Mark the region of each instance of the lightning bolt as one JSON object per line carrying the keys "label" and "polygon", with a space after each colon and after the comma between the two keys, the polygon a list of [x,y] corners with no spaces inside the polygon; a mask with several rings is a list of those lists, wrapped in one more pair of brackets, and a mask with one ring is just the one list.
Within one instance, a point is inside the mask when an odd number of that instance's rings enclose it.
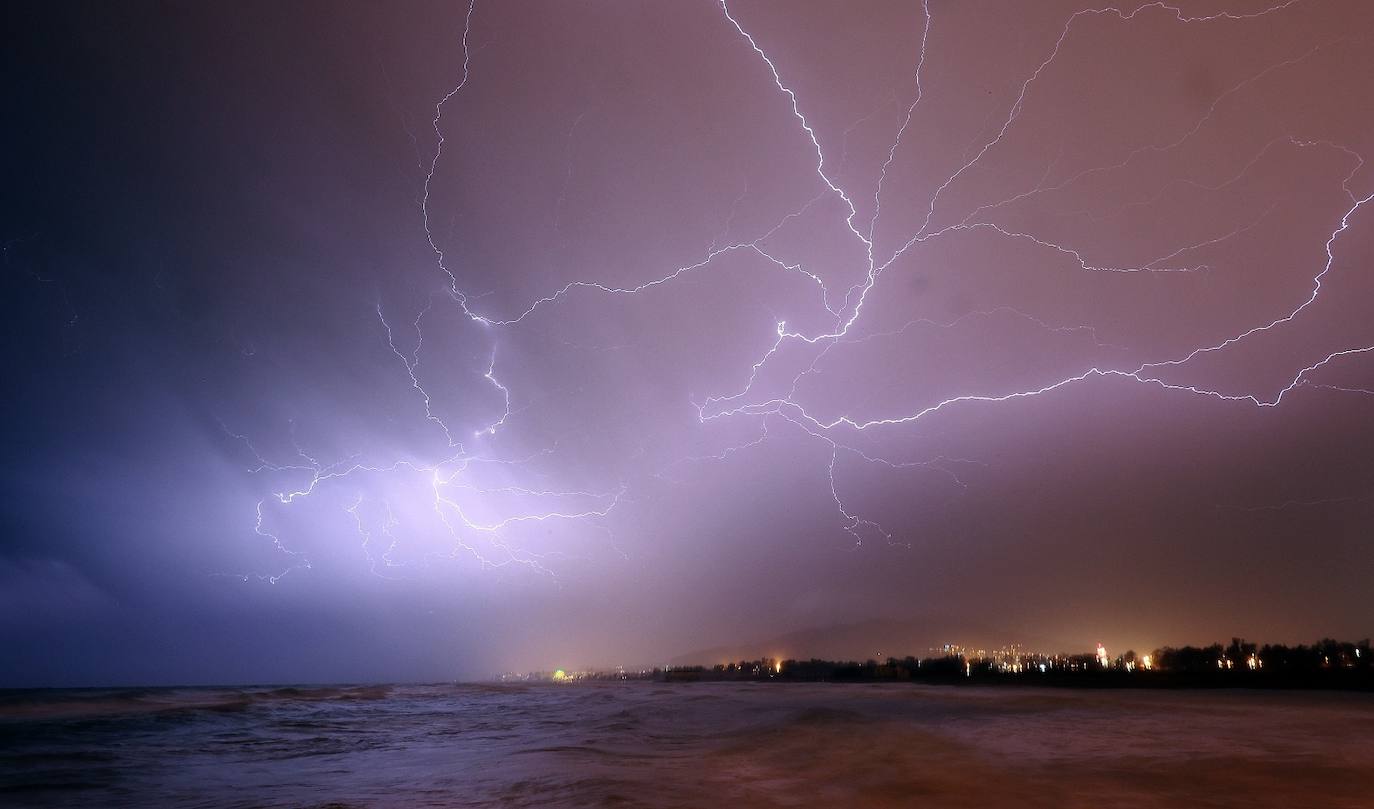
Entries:
{"label": "lightning bolt", "polygon": [[[891,470],[919,468],[941,473],[957,491],[970,486],[957,470],[978,460],[940,456],[917,459],[887,457],[855,443],[864,432],[910,427],[956,409],[1004,406],[1109,379],[1230,404],[1273,409],[1298,387],[1371,394],[1371,390],[1320,384],[1311,377],[1331,364],[1374,354],[1374,345],[1355,344],[1317,352],[1272,394],[1229,391],[1217,386],[1171,382],[1167,372],[1295,322],[1318,302],[1336,260],[1336,246],[1374,194],[1361,196],[1350,187],[1365,161],[1356,151],[1332,141],[1288,135],[1272,139],[1234,174],[1214,185],[1192,180],[1172,180],[1152,195],[1105,214],[1082,212],[1099,219],[1156,202],[1176,185],[1214,191],[1234,185],[1279,146],[1335,149],[1353,162],[1341,185],[1350,203],[1324,242],[1325,263],[1313,273],[1310,294],[1276,317],[1177,355],[1123,365],[1097,364],[1020,389],[965,392],[895,413],[820,415],[801,398],[800,382],[820,374],[839,348],[902,335],[914,328],[952,329],[975,319],[1010,318],[1052,334],[1085,336],[1096,348],[1124,352],[1125,347],[1101,341],[1093,325],[1056,323],[1005,305],[946,320],[914,319],[894,330],[860,332],[867,300],[892,265],[919,244],[959,235],[982,234],[1027,246],[1083,272],[1168,275],[1204,272],[1209,266],[1186,258],[1246,235],[1266,223],[1273,206],[1254,219],[1139,261],[1091,258],[1080,248],[993,221],[995,216],[1031,198],[1066,190],[1085,180],[1125,169],[1146,154],[1165,154],[1183,147],[1211,123],[1227,103],[1276,73],[1305,63],[1343,39],[1319,44],[1301,54],[1270,65],[1223,90],[1189,126],[1166,142],[1142,144],[1108,164],[1083,169],[1051,185],[1052,163],[1032,188],[979,204],[961,218],[945,219],[948,192],[1003,145],[1034,100],[1036,89],[1087,17],[1114,17],[1125,23],[1151,13],[1178,24],[1241,23],[1288,12],[1303,0],[1289,0],[1251,12],[1192,15],[1166,2],[1082,9],[1068,15],[1048,51],[1022,79],[993,136],[982,140],[939,182],[919,210],[917,226],[880,254],[876,246],[890,172],[909,134],[921,122],[928,48],[939,28],[928,1],[923,1],[912,76],[913,92],[888,143],[872,189],[846,189],[828,157],[811,119],[776,63],[725,0],[716,0],[723,25],[755,59],[781,99],[798,144],[814,158],[812,169],[820,192],[753,237],[733,238],[737,210],[749,197],[748,183],[732,203],[721,230],[700,255],[636,283],[612,284],[588,278],[568,282],[505,314],[478,311],[431,229],[431,194],[445,149],[444,109],[471,81],[474,1],[467,6],[461,40],[461,79],[435,103],[431,124],[435,139],[419,205],[425,236],[450,298],[491,343],[484,381],[499,394],[503,407],[469,430],[474,440],[494,439],[509,426],[515,394],[498,376],[498,336],[550,312],[572,294],[633,297],[708,271],[729,254],[754,257],[766,270],[802,277],[833,320],[822,329],[789,328],[786,319],[773,319],[770,339],[753,353],[742,383],[690,402],[699,425],[740,418],[758,425],[752,438],[710,453],[682,457],[659,467],[653,477],[673,481],[672,473],[688,465],[721,462],[763,447],[790,432],[824,447],[823,479],[837,516],[837,527],[859,548],[870,536],[907,548],[913,544],[851,506],[843,473],[850,461]],[[254,457],[251,472],[302,475],[305,483],[257,502],[255,531],[291,560],[285,571],[263,579],[275,583],[289,572],[312,569],[309,561],[265,528],[264,503],[288,506],[343,478],[407,475],[424,480],[425,501],[452,541],[451,555],[469,555],[485,568],[515,564],[552,575],[548,554],[537,554],[508,543],[503,532],[512,526],[550,521],[594,522],[609,517],[631,490],[627,482],[608,489],[571,490],[514,484],[486,485],[478,471],[485,465],[519,466],[523,461],[472,454],[455,436],[460,431],[438,412],[421,374],[422,322],[433,306],[433,298],[411,321],[415,347],[403,350],[379,302],[375,310],[387,345],[404,370],[425,419],[446,441],[436,460],[363,464],[352,457],[325,465],[299,448],[291,464],[271,464],[242,436],[224,431]],[[827,200],[839,200],[845,232],[865,256],[859,284],[831,289],[822,273],[767,249],[768,239]],[[342,509],[351,517],[371,572],[395,569],[397,519],[385,500],[386,520],[374,529],[365,522],[360,494]],[[475,514],[473,498],[521,498],[539,501],[542,507],[485,517]],[[808,357],[775,394],[757,391],[780,356]],[[391,542],[379,563],[371,548],[378,533]],[[556,207],[555,227],[572,174],[570,159]],[[871,216],[861,224],[855,198],[871,200]],[[569,141],[582,119],[580,115],[567,134]]]}

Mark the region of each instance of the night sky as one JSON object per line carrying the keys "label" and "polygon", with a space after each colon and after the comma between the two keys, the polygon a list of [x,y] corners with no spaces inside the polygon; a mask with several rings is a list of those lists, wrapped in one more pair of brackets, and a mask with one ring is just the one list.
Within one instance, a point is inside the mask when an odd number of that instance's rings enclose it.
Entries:
{"label": "night sky", "polygon": [[1373,634],[1374,508],[1374,174],[1374,5],[1360,0],[1201,0],[1091,8],[1071,2],[475,3],[6,3],[1,300],[6,391],[0,399],[0,685],[452,679],[515,669],[657,663],[692,650],[874,620],[913,626],[912,642],[1032,641],[1052,652],[1209,642],[1239,635],[1280,643]]}

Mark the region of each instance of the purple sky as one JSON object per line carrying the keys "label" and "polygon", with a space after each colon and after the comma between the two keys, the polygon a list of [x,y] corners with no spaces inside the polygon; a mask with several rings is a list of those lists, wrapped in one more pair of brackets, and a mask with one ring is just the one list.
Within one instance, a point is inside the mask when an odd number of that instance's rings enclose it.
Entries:
{"label": "purple sky", "polygon": [[1374,105],[1374,6],[1355,0],[1195,0],[1108,8],[1063,2],[482,3],[458,4],[169,4],[7,6],[5,77],[16,132],[5,153],[4,286],[8,395],[0,556],[0,684],[453,678],[502,670],[659,662],[688,650],[769,638],[804,629],[878,620],[909,624],[912,642],[1035,640],[1060,650],[1209,642],[1238,634],[1273,642],[1369,636],[1374,506],[1374,249]]}

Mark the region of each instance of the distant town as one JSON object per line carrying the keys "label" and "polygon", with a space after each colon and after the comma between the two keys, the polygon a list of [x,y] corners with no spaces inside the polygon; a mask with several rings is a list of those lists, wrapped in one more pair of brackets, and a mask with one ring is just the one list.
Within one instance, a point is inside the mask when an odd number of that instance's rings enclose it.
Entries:
{"label": "distant town", "polygon": [[1102,687],[1217,687],[1374,689],[1374,665],[1369,639],[1353,642],[1324,639],[1310,645],[1255,644],[1235,637],[1227,645],[1164,647],[1145,654],[1130,650],[1114,655],[1100,643],[1092,653],[1048,654],[1013,645],[993,650],[949,644],[927,650],[925,656],[885,657],[879,654],[865,661],[766,658],[701,665],[549,671],[501,674],[499,681],[564,683],[628,680],[667,682],[721,681],[814,681],[857,682],[908,681],[956,684],[1007,684]]}

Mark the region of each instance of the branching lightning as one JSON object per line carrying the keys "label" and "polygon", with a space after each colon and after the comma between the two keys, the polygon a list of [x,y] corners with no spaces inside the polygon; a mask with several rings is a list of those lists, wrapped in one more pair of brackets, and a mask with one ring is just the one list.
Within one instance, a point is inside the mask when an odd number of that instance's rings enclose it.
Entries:
{"label": "branching lightning", "polygon": [[[947,216],[949,191],[1003,146],[1036,99],[1036,91],[1086,18],[1113,16],[1126,23],[1145,15],[1162,15],[1179,25],[1236,24],[1289,12],[1303,1],[1290,0],[1251,12],[1191,15],[1165,2],[1083,9],[1068,15],[1047,53],[1025,74],[992,137],[981,140],[923,201],[915,230],[894,241],[895,249],[879,252],[877,235],[892,169],[910,132],[921,127],[928,49],[941,30],[928,2],[921,2],[911,98],[902,110],[871,189],[849,189],[839,181],[805,106],[773,59],[732,9],[729,0],[717,0],[723,26],[755,60],[784,103],[778,117],[790,125],[795,146],[811,155],[820,192],[755,237],[733,238],[737,209],[749,196],[748,183],[730,206],[723,230],[698,257],[633,284],[611,284],[592,279],[573,280],[507,314],[479,311],[431,230],[431,194],[444,152],[444,110],[472,79],[469,45],[476,2],[470,3],[464,18],[461,78],[433,107],[434,152],[425,172],[420,210],[426,238],[438,268],[448,282],[447,295],[491,343],[483,380],[501,400],[486,422],[452,428],[425,387],[422,323],[434,301],[413,318],[414,347],[404,351],[379,302],[375,310],[387,346],[405,371],[420,412],[446,442],[436,460],[364,464],[352,458],[324,464],[298,446],[290,464],[270,464],[244,436],[224,431],[253,455],[252,472],[298,476],[303,482],[258,502],[254,531],[291,560],[285,571],[261,579],[274,583],[290,572],[312,568],[303,554],[289,549],[269,527],[264,504],[287,506],[340,479],[396,475],[424,481],[425,499],[449,533],[454,554],[469,554],[485,567],[517,563],[548,574],[547,558],[507,543],[503,531],[527,522],[596,520],[609,517],[631,489],[624,481],[609,490],[564,491],[540,486],[483,486],[472,470],[480,465],[521,463],[473,454],[456,438],[465,428],[476,442],[506,429],[520,391],[500,381],[498,337],[539,316],[549,317],[571,295],[635,296],[708,271],[727,254],[755,257],[766,270],[801,276],[833,320],[827,328],[807,330],[774,319],[769,340],[741,363],[743,381],[691,403],[700,425],[745,418],[758,426],[752,438],[713,453],[683,457],[660,467],[654,476],[672,483],[678,470],[759,450],[789,432],[824,447],[822,477],[839,525],[857,547],[873,536],[895,546],[913,544],[850,506],[844,473],[847,462],[895,470],[922,468],[941,473],[957,491],[969,487],[959,469],[978,460],[942,457],[915,460],[884,457],[858,444],[860,433],[909,427],[957,409],[1003,406],[1108,380],[1231,404],[1273,409],[1299,387],[1374,395],[1374,390],[1321,383],[1313,377],[1332,363],[1374,355],[1374,344],[1350,344],[1312,354],[1277,391],[1259,392],[1175,381],[1170,372],[1311,315],[1335,266],[1340,241],[1374,197],[1351,189],[1365,161],[1355,150],[1331,141],[1290,134],[1271,139],[1237,171],[1218,183],[1174,179],[1155,193],[1110,212],[1080,211],[1095,221],[1159,201],[1168,189],[1181,186],[1216,192],[1236,183],[1279,147],[1332,149],[1352,162],[1341,186],[1350,202],[1324,242],[1325,261],[1311,275],[1311,292],[1268,320],[1172,356],[1120,364],[1097,363],[1025,388],[968,391],[896,412],[847,412],[825,417],[801,395],[802,382],[824,372],[825,363],[842,361],[843,350],[872,340],[897,338],[916,328],[953,329],[977,319],[1008,318],[1052,334],[1085,336],[1095,348],[1125,355],[1127,347],[1100,340],[1097,326],[1059,323],[1007,306],[975,311],[950,320],[913,319],[897,329],[862,331],[866,305],[892,265],[918,245],[936,240],[981,235],[1023,246],[1085,273],[1193,274],[1209,269],[1194,255],[1240,238],[1265,224],[1275,205],[1250,220],[1186,244],[1161,247],[1157,256],[1141,261],[1108,259],[995,219],[1021,202],[1125,169],[1146,154],[1164,154],[1179,149],[1203,131],[1225,105],[1269,77],[1302,64],[1335,43],[1320,44],[1298,56],[1274,63],[1222,91],[1190,126],[1165,142],[1145,144],[1106,165],[1080,170],[1051,185],[1052,164],[1033,188],[975,205],[965,216]],[[769,238],[828,199],[841,202],[844,229],[865,257],[860,283],[831,289],[822,273],[765,248]],[[395,573],[399,521],[384,499],[385,519],[374,528],[365,521],[362,493],[343,509],[351,517],[370,571],[380,576]],[[766,371],[788,349],[808,351],[809,362],[777,390],[761,390]],[[497,496],[538,500],[540,507],[489,518],[475,516],[472,499]],[[871,216],[862,224],[854,199],[871,200]],[[374,553],[379,534],[390,542],[384,553]],[[571,172],[569,168],[557,201],[560,212]]]}

